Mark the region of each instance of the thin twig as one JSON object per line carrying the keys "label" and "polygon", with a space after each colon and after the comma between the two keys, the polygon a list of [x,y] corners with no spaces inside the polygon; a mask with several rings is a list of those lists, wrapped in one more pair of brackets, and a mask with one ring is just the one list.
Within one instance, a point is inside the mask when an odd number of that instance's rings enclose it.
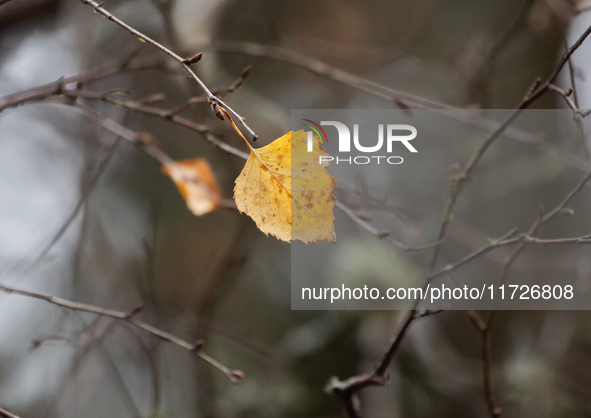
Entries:
{"label": "thin twig", "polygon": [[248,159],[248,154],[222,141],[211,133],[208,126],[197,123],[173,113],[171,110],[161,109],[157,107],[146,105],[133,100],[115,97],[111,94],[84,90],[64,90],[62,93],[67,96],[74,97],[80,97],[90,99],[96,99],[110,103],[120,107],[162,118],[199,133],[209,142],[216,147],[228,153],[236,156],[242,159]]}
{"label": "thin twig", "polygon": [[[547,245],[591,243],[591,234],[576,238],[550,239],[539,239],[531,236],[543,225],[562,212],[566,206],[588,183],[591,179],[591,171],[579,181],[579,182],[567,195],[567,196],[550,211],[544,214],[541,208],[539,215],[530,228],[527,234],[521,236],[519,245],[514,249],[503,265],[497,280],[497,284],[504,284],[512,266],[525,249],[527,244]],[[492,418],[498,418],[501,414],[501,409],[495,402],[494,388],[492,374],[492,364],[490,347],[491,343],[491,327],[495,313],[495,309],[490,309],[487,314],[486,320],[480,323],[475,322],[481,334],[484,385],[486,401]],[[468,314],[473,318],[475,313]]]}
{"label": "thin twig", "polygon": [[[184,105],[168,110],[161,109],[141,102],[114,96],[114,92],[96,92],[85,90],[64,88],[68,84],[74,83],[82,84],[114,73],[124,68],[141,69],[150,68],[155,62],[153,55],[149,60],[143,59],[131,62],[131,56],[121,63],[115,63],[72,77],[59,79],[55,82],[19,92],[0,98],[0,112],[5,109],[18,106],[27,103],[43,101],[55,96],[78,97],[101,100],[125,108],[160,117],[199,133],[210,143],[228,153],[243,159],[248,158],[248,154],[220,140],[214,136],[206,125],[199,124],[178,115],[181,111],[190,106]],[[216,89],[224,95],[239,89],[250,71],[251,67],[247,66],[242,72],[241,76],[231,85],[226,89]],[[188,103],[199,102],[203,101],[201,97],[189,99]]]}
{"label": "thin twig", "polygon": [[[60,85],[65,86],[72,83],[84,84],[123,71],[135,71],[158,67],[163,63],[162,54],[156,53],[135,58],[132,54],[124,60],[99,67],[77,75],[57,80],[51,83],[35,87],[14,93],[0,98],[0,112],[8,108],[45,99],[56,94]],[[586,172],[588,166],[586,162],[572,155],[566,155],[559,149],[551,145],[540,141],[536,136],[508,126],[503,135],[517,141],[530,144],[550,157],[555,158],[581,171]],[[473,115],[465,115],[455,112],[451,113],[447,112],[442,116],[450,116],[462,122],[489,131],[494,130],[499,126],[497,122],[481,117]],[[230,153],[235,153],[211,134],[201,130],[203,126],[183,118],[176,120],[169,117],[172,121],[201,133],[208,141]],[[230,89],[212,89],[215,94],[223,97]],[[207,98],[196,97],[189,99],[187,103],[207,101]],[[256,51],[266,46],[254,44]],[[135,110],[144,111],[136,103]],[[173,109],[168,110],[173,114],[180,109]],[[375,92],[376,96],[383,97],[380,92]],[[279,50],[287,54],[292,52],[280,49]],[[271,58],[282,59],[273,55],[267,56]],[[146,112],[154,114],[154,108]],[[246,49],[243,53],[249,54],[250,49]],[[186,104],[182,104],[182,110],[186,109]],[[214,49],[215,51],[218,45],[216,41]],[[387,87],[376,85],[381,88],[388,89]],[[233,49],[227,52],[235,52]],[[222,48],[220,52],[226,51]],[[308,69],[312,71],[314,67]]]}
{"label": "thin twig", "polygon": [[[570,57],[568,60],[568,66],[570,82],[573,99],[573,102],[576,108],[580,108],[578,91],[577,86],[577,76],[575,67]],[[580,132],[580,142],[581,142],[587,158],[588,160],[591,155],[591,152],[589,148],[589,144],[587,142],[585,132],[585,125],[581,122],[581,118],[587,116],[583,112],[578,114],[575,112],[575,119]],[[568,47],[566,36],[563,36],[563,40],[565,51]]]}
{"label": "thin twig", "polygon": [[[458,197],[469,180],[476,166],[488,149],[502,133],[511,124],[518,118],[522,111],[528,107],[545,93],[550,90],[561,69],[566,65],[572,55],[582,44],[591,32],[591,25],[582,35],[563,55],[556,68],[543,84],[537,79],[516,108],[503,123],[500,128],[490,134],[462,170],[455,168],[450,177],[450,189],[447,202],[444,209],[444,217],[440,231],[439,239],[445,238],[447,228],[453,216],[454,207]],[[500,408],[495,404],[494,397],[492,379],[490,371],[490,324],[494,315],[491,310],[483,334],[482,349],[485,384],[485,392],[490,413],[493,418],[500,417]],[[534,233],[540,225],[548,220],[563,209],[568,202],[580,191],[589,180],[590,172],[564,200],[552,212],[536,221],[528,233],[528,236]],[[526,242],[522,242],[514,250],[502,269],[499,280],[504,281],[512,264],[525,248]],[[436,246],[430,267],[430,273],[434,269],[438,259],[439,247]],[[402,328],[404,334],[409,324]],[[412,322],[412,318],[406,321]]]}
{"label": "thin twig", "polygon": [[550,84],[549,87],[550,90],[554,91],[560,95],[564,100],[569,107],[570,108],[574,111],[575,117],[577,117],[577,114],[579,110],[576,104],[569,97],[572,91],[567,92],[557,86],[553,85],[555,84]]}
{"label": "thin twig", "polygon": [[[212,89],[212,92],[218,97],[223,97],[229,94],[234,92],[241,87],[245,80],[248,75],[252,69],[252,65],[247,65],[242,71],[240,76],[233,84],[228,87],[224,89]],[[173,116],[177,114],[198,104],[203,103],[207,101],[207,96],[195,96],[197,97],[192,97],[184,102],[176,106],[169,111],[170,116]]]}
{"label": "thin twig", "polygon": [[[578,96],[576,78],[576,71],[571,59],[569,58],[567,63],[568,63],[569,76],[570,80],[571,88],[573,93],[573,97],[574,103],[577,108],[579,107],[579,103]],[[563,39],[565,50],[569,48],[567,42],[566,37],[563,37]]]}
{"label": "thin twig", "polygon": [[[16,415],[1,407],[0,408],[0,417],[9,418],[20,418],[20,417]],[[10,0],[5,0],[8,1]],[[2,4],[1,2],[0,5]]]}
{"label": "thin twig", "polygon": [[129,129],[115,121],[105,116],[91,108],[77,103],[60,103],[68,105],[91,119],[96,123],[111,132],[140,146],[145,152],[153,157],[163,165],[167,165],[174,162],[168,155],[160,149],[158,140],[150,134],[146,132],[136,132]]}
{"label": "thin twig", "polygon": [[56,94],[64,87],[70,84],[86,84],[118,73],[122,71],[139,71],[154,68],[162,64],[162,58],[160,54],[155,54],[139,57],[135,57],[138,48],[132,50],[121,60],[117,61],[97,67],[70,77],[62,77],[52,82],[13,93],[0,98],[0,112],[8,108],[16,107],[23,104],[41,100]]}
{"label": "thin twig", "polygon": [[70,310],[77,311],[86,312],[123,321],[143,330],[163,340],[195,353],[201,358],[221,371],[234,383],[237,383],[243,375],[242,371],[230,369],[200,351],[204,341],[199,340],[194,343],[190,343],[184,340],[135,318],[135,315],[141,311],[144,306],[140,305],[128,312],[117,311],[96,306],[72,301],[50,295],[28,291],[3,284],[0,284],[0,291],[10,294],[16,294],[45,301],[50,303]]}
{"label": "thin twig", "polygon": [[110,13],[99,4],[93,0],[79,0],[83,3],[91,6],[99,14],[109,20],[117,24],[142,40],[154,46],[181,64],[186,72],[196,81],[206,94],[214,112],[220,117],[220,113],[216,111],[217,106],[224,108],[237,117],[248,132],[256,139],[258,136],[246,123],[245,118],[240,115],[220,99],[213,94],[192,69],[190,60],[181,57],[161,44],[150,38],[127,24]]}
{"label": "thin twig", "polygon": [[352,210],[342,202],[337,200],[335,205],[348,216],[357,224],[365,230],[380,239],[388,242],[396,247],[406,251],[419,251],[431,248],[442,243],[440,242],[417,247],[409,246],[390,237],[390,230],[378,230],[374,228],[361,218]]}
{"label": "thin twig", "polygon": [[285,62],[294,65],[343,84],[389,100],[396,100],[408,103],[418,107],[434,109],[443,109],[450,108],[450,106],[390,88],[346,72],[316,59],[297,52],[270,45],[265,45],[247,42],[229,41],[217,41],[207,44],[199,45],[200,49],[226,53],[243,54],[256,57],[264,57]]}
{"label": "thin twig", "polygon": [[574,102],[569,98],[572,93],[572,89],[568,91],[565,91],[557,86],[553,84],[549,84],[548,88],[553,91],[560,95],[564,100],[571,110],[573,110],[573,120],[578,121],[583,118],[589,115],[589,111],[585,110],[579,109],[575,102]]}
{"label": "thin twig", "polygon": [[558,214],[562,212],[576,195],[581,192],[584,187],[591,181],[591,171],[589,171],[569,193],[565,197],[555,208],[545,214],[540,221],[540,225],[545,224]]}
{"label": "thin twig", "polygon": [[[457,167],[452,168],[452,172],[450,176],[450,190],[448,195],[448,199],[444,208],[443,221],[440,229],[439,240],[444,239],[446,234],[447,228],[449,223],[453,217],[454,208],[457,199],[470,179],[476,166],[489,148],[502,134],[519,116],[521,112],[547,92],[561,70],[568,61],[570,57],[581,45],[591,32],[591,25],[576,42],[563,55],[556,68],[551,74],[545,83],[541,83],[536,80],[518,105],[500,127],[491,133],[484,141],[462,170]],[[439,247],[436,246],[429,271],[433,271],[439,255]]]}
{"label": "thin twig", "polygon": [[[591,25],[583,34],[564,54],[555,69],[543,84],[537,79],[517,106],[500,126],[488,135],[481,145],[462,169],[457,165],[453,166],[450,176],[450,184],[447,201],[443,210],[443,219],[438,237],[439,241],[445,240],[447,229],[453,217],[456,201],[465,187],[479,162],[490,147],[519,116],[523,110],[528,107],[548,91],[561,70],[573,54],[591,33]],[[416,318],[420,300],[417,298],[412,309],[408,311],[390,345],[375,368],[371,373],[353,377],[343,382],[335,378],[329,386],[329,390],[340,398],[350,418],[355,418],[359,416],[354,400],[357,392],[367,386],[379,385],[383,380],[387,381],[385,374],[410,326]],[[525,236],[530,236],[537,230],[537,225],[543,223],[562,210],[568,203],[587,183],[591,175],[590,171],[570,194],[552,211],[545,217],[541,217],[535,228],[531,228]],[[434,271],[438,261],[441,245],[435,247],[423,289],[435,276]],[[527,244],[522,238],[512,243],[519,243],[509,260],[504,267],[500,277],[506,276],[511,264]],[[481,250],[477,251],[474,257],[485,253],[498,246],[498,242],[493,243]],[[500,414],[493,400],[489,405],[493,418]],[[487,397],[492,393],[492,385],[490,376],[486,375]],[[483,355],[489,353],[483,349]],[[487,345],[489,336],[485,338]]]}
{"label": "thin twig", "polygon": [[[241,54],[250,56],[267,58],[297,66],[319,76],[324,77],[347,86],[386,100],[390,102],[399,103],[420,109],[431,109],[434,113],[486,130],[495,130],[500,126],[498,122],[467,112],[448,112],[449,109],[457,109],[452,106],[398,90],[347,72],[316,59],[297,52],[276,46],[236,41],[215,41],[210,43],[197,45],[201,50],[224,53]],[[503,134],[507,137],[520,142],[534,144],[540,142],[530,134],[515,128],[507,127]]]}

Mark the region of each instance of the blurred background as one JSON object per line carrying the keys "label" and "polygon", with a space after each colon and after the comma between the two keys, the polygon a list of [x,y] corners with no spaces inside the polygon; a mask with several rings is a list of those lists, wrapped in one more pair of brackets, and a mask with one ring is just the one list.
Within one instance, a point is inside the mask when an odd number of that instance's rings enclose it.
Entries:
{"label": "blurred background", "polygon": [[[146,306],[138,318],[189,341],[204,338],[203,352],[247,376],[237,385],[197,356],[121,322],[72,311],[21,296],[0,294],[0,406],[25,417],[341,417],[339,403],[322,389],[331,376],[344,378],[368,371],[384,351],[404,312],[391,311],[290,311],[290,245],[261,234],[247,216],[223,209],[198,218],[190,213],[171,180],[160,172],[160,165],[137,147],[107,131],[62,104],[33,103],[0,112],[0,283],[126,312],[141,302]],[[562,53],[591,23],[589,3],[561,0],[417,0],[413,1],[307,0],[107,0],[105,9],[185,57],[203,51],[203,59],[193,67],[210,88],[228,88],[249,64],[253,68],[241,87],[224,98],[259,133],[261,146],[286,133],[292,108],[394,108],[397,104],[310,71],[316,61],[403,92],[460,108],[502,109],[515,107],[536,77],[548,77]],[[186,78],[178,65],[76,0],[14,0],[0,3],[0,96],[114,64],[113,71],[76,86],[167,109],[202,93],[194,81]],[[498,312],[492,332],[493,374],[497,400],[506,417],[583,417],[591,415],[591,317],[587,311]],[[391,385],[361,392],[364,417],[488,417],[483,387],[480,336],[463,311],[448,311],[415,322],[390,368]],[[534,220],[539,202],[553,208],[589,167],[586,136],[565,142],[549,141],[544,154],[536,147],[506,142],[493,146],[461,201],[441,258],[451,261],[515,226],[525,228]],[[441,158],[417,167],[416,185],[388,202],[388,224],[393,236],[413,244],[433,241],[447,190],[441,187],[451,160],[463,164],[483,138],[466,138],[462,145],[441,149]],[[221,185],[226,198],[245,162],[210,145],[204,135],[164,119],[125,109],[99,99],[78,100],[132,130],[152,133],[172,159],[207,157]],[[584,284],[591,279],[591,254],[586,247],[553,248],[525,252],[511,274],[577,275]],[[410,269],[425,271],[427,255],[401,252],[357,229],[357,249],[374,258],[368,274],[395,279]],[[578,50],[559,82],[566,91],[574,80],[580,108],[591,107],[591,91],[587,71],[591,58],[591,43]],[[587,188],[572,205],[576,216],[562,219],[543,232],[552,237],[589,234],[591,196]],[[243,150],[245,146],[227,123],[217,120],[205,102],[183,110],[182,117],[207,126],[214,136]],[[373,196],[361,183],[340,189],[338,198],[366,212],[380,212],[359,196]],[[471,268],[470,273],[497,272],[506,253],[501,253]],[[546,94],[534,108],[565,108],[561,96]]]}

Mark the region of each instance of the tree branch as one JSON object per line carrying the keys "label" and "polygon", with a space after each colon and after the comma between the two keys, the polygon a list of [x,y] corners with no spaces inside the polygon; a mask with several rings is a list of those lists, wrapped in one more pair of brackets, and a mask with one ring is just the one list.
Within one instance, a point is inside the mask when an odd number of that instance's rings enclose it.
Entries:
{"label": "tree branch", "polygon": [[96,306],[67,300],[54,296],[24,290],[3,284],[0,284],[0,291],[10,294],[15,294],[45,301],[54,305],[71,310],[86,312],[122,321],[128,323],[149,333],[159,338],[196,354],[202,359],[224,373],[233,383],[237,383],[245,375],[239,370],[232,370],[200,351],[204,341],[199,340],[194,343],[190,343],[184,340],[135,318],[135,317],[144,307],[140,305],[128,312],[117,311]]}
{"label": "tree branch", "polygon": [[[9,418],[21,418],[5,409],[0,407],[0,417]],[[2,4],[1,2],[0,5]],[[10,0],[6,0],[8,1]]]}
{"label": "tree branch", "polygon": [[431,248],[440,244],[440,242],[417,247],[412,247],[388,237],[390,234],[390,230],[377,230],[370,225],[357,214],[342,202],[337,200],[336,203],[336,207],[340,209],[359,226],[371,234],[377,237],[378,239],[386,241],[396,247],[406,251],[419,251]]}
{"label": "tree branch", "polygon": [[[497,285],[504,284],[512,266],[525,249],[528,244],[546,245],[591,243],[591,235],[587,235],[577,238],[549,239],[539,239],[531,236],[543,225],[562,212],[566,206],[588,183],[591,179],[591,171],[579,181],[579,182],[567,195],[562,201],[549,212],[544,215],[543,208],[540,208],[540,213],[529,229],[528,233],[519,237],[521,241],[504,263],[502,267],[497,281]],[[492,418],[498,418],[501,414],[501,408],[495,403],[494,387],[492,375],[491,342],[491,328],[495,312],[494,308],[489,310],[485,321],[479,322],[473,319],[478,315],[474,312],[468,314],[481,333],[481,342],[484,384],[485,396],[490,414]]]}
{"label": "tree branch", "polygon": [[154,46],[181,64],[186,72],[194,79],[204,91],[215,114],[223,120],[223,114],[218,111],[216,107],[220,106],[236,116],[252,136],[255,140],[259,136],[246,124],[245,119],[212,93],[191,68],[191,61],[181,57],[164,46],[135,29],[113,15],[105,9],[99,4],[93,0],[80,0],[81,2],[90,6],[99,14],[109,20],[117,24],[142,40]]}
{"label": "tree branch", "polygon": [[[545,82],[541,83],[539,79],[534,82],[522,100],[501,125],[487,136],[481,145],[462,169],[457,165],[452,166],[448,198],[443,210],[443,219],[437,241],[445,240],[447,228],[453,217],[455,204],[459,196],[469,181],[477,165],[489,148],[519,116],[523,110],[528,107],[548,91],[561,70],[568,61],[570,57],[582,44],[591,32],[591,25],[583,34],[565,53],[554,70]],[[392,342],[378,363],[373,372],[351,378],[343,382],[336,380],[328,388],[340,398],[350,418],[355,418],[359,416],[357,409],[351,410],[351,406],[356,404],[353,399],[358,391],[369,385],[376,385],[376,379],[382,378],[386,380],[385,374],[410,326],[417,316],[417,309],[421,300],[416,300],[412,309],[407,312]],[[590,171],[556,208],[545,216],[539,218],[525,236],[529,237],[537,230],[538,226],[547,221],[562,210],[568,203],[587,183],[591,177]],[[523,236],[514,241],[502,245],[519,244],[501,270],[500,280],[504,280],[512,264],[527,244]],[[437,245],[434,251],[423,288],[435,277],[445,271],[434,274],[434,270],[438,261],[441,246]],[[458,262],[455,268],[499,246],[497,241]],[[485,367],[485,387],[488,399],[492,392],[492,381],[487,368]],[[497,418],[500,414],[492,396],[489,408],[493,417]],[[483,346],[489,343],[488,331],[492,315],[486,322],[487,326],[483,332]],[[483,347],[483,358],[489,358],[490,350]]]}

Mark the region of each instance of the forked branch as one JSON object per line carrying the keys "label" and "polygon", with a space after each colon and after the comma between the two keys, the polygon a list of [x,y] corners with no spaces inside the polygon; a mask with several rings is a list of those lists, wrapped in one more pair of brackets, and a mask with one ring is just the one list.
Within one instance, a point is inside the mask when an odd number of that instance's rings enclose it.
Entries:
{"label": "forked branch", "polygon": [[245,376],[241,370],[232,370],[209,356],[201,352],[203,341],[199,340],[193,343],[188,342],[171,334],[146,323],[135,318],[136,315],[143,309],[143,305],[139,305],[133,309],[127,312],[118,311],[87,304],[72,301],[53,296],[20,289],[11,286],[0,284],[0,291],[10,294],[15,294],[45,301],[57,306],[71,310],[91,313],[97,315],[110,318],[128,323],[149,333],[161,339],[194,353],[202,359],[224,373],[233,383],[236,383]]}
{"label": "forked branch", "polygon": [[258,136],[246,123],[245,118],[240,115],[210,91],[207,87],[191,68],[192,64],[200,59],[200,55],[198,54],[190,58],[183,58],[161,44],[140,32],[119,19],[102,7],[102,5],[92,0],[79,0],[83,3],[91,6],[99,14],[109,20],[117,24],[142,40],[154,46],[181,64],[188,75],[194,79],[204,91],[211,106],[216,115],[224,120],[223,113],[219,111],[219,106],[234,114],[253,137],[255,140]]}

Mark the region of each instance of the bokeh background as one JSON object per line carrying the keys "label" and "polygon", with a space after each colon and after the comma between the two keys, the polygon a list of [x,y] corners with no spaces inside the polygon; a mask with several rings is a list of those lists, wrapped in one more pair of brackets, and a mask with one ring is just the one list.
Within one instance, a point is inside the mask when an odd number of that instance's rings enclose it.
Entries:
{"label": "bokeh background", "polygon": [[[290,310],[290,245],[263,235],[246,216],[224,209],[198,218],[191,214],[170,180],[149,156],[64,106],[39,102],[0,112],[0,283],[126,312],[142,301],[141,319],[190,341],[205,338],[204,352],[247,375],[238,385],[192,354],[115,320],[68,311],[35,299],[0,294],[0,405],[23,417],[340,417],[338,402],[322,390],[331,375],[345,378],[369,370],[385,349],[403,313],[394,311],[315,312]],[[254,66],[243,86],[225,98],[261,136],[261,146],[282,135],[289,125],[291,108],[393,108],[396,104],[312,73],[293,63],[250,54],[246,42],[278,47],[316,59],[344,71],[405,92],[458,107],[503,109],[515,107],[535,78],[549,75],[563,51],[591,22],[585,3],[560,0],[454,0],[376,1],[183,0],[107,0],[105,7],[123,20],[186,57],[203,50],[204,57],[194,68],[210,88],[231,86],[246,65]],[[588,311],[498,312],[492,333],[493,371],[497,400],[506,417],[582,417],[591,415],[591,330]],[[463,311],[449,311],[415,322],[390,369],[390,386],[365,390],[360,397],[366,417],[486,417],[479,335]],[[75,0],[14,0],[0,5],[0,96],[124,59],[141,44],[134,37]],[[534,219],[539,202],[554,206],[579,179],[589,160],[585,138],[551,143],[554,158],[530,146],[503,143],[493,149],[462,200],[442,258],[452,260],[514,226],[526,226]],[[388,201],[388,227],[403,240],[427,243],[438,233],[435,221],[447,191],[430,179],[446,177],[449,161],[465,162],[482,138],[467,138],[464,145],[441,150],[441,159],[416,168],[423,185]],[[228,198],[244,162],[213,147],[199,134],[163,120],[88,99],[83,102],[133,130],[152,132],[173,159],[207,157]],[[80,87],[95,91],[126,90],[134,101],[162,92],[167,98],[156,105],[166,109],[202,93],[174,64],[164,59],[162,64],[136,71],[129,69]],[[577,275],[584,284],[591,279],[591,253],[584,247],[527,252],[515,266],[514,274]],[[357,248],[375,261],[357,274],[400,277],[406,268],[424,269],[426,257],[397,251],[359,230]],[[590,233],[588,188],[572,203],[576,214],[545,231],[550,236],[575,236]],[[208,126],[217,138],[245,149],[229,125],[216,119],[206,103],[183,112],[185,117]],[[584,45],[572,59],[580,108],[591,106],[587,69],[591,59],[591,45]],[[359,194],[372,192],[355,183],[339,192],[360,210],[373,210]],[[498,271],[505,252],[472,269],[471,273]],[[564,108],[561,97],[547,93],[534,108]],[[150,56],[156,50],[144,44],[134,57]],[[566,90],[572,82],[566,70],[559,81]]]}

